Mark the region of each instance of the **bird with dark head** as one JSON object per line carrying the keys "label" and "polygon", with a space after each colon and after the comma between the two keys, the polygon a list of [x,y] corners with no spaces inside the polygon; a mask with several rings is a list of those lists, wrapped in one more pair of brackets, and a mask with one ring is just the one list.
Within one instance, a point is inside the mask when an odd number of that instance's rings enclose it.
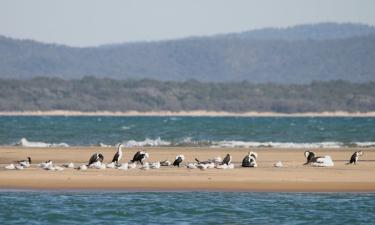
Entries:
{"label": "bird with dark head", "polygon": [[117,151],[114,156],[112,160],[112,163],[116,163],[116,165],[120,163],[119,162],[122,158],[122,149],[123,145],[121,144],[119,144],[117,150]]}
{"label": "bird with dark head", "polygon": [[144,162],[148,157],[149,159],[149,154],[145,151],[144,150],[136,152],[132,160],[130,161],[133,163],[138,162],[142,164],[142,166]]}
{"label": "bird with dark head", "polygon": [[315,154],[314,152],[310,151],[305,151],[304,154],[307,160],[305,164],[303,165],[306,165],[312,162],[316,159]]}
{"label": "bird with dark head", "polygon": [[257,157],[257,153],[253,152],[249,152],[248,155],[245,156],[242,162],[242,167],[257,167],[256,159]]}
{"label": "bird with dark head", "polygon": [[99,162],[103,162],[104,158],[104,156],[100,153],[97,153],[93,154],[89,160],[89,162],[87,166],[89,166],[94,163]]}
{"label": "bird with dark head", "polygon": [[360,150],[361,151],[357,151],[353,153],[349,161],[350,162],[346,164],[355,164],[356,166],[357,161],[358,163],[359,157],[360,156],[364,155],[362,154],[364,153]]}
{"label": "bird with dark head", "polygon": [[232,160],[232,156],[229,154],[227,154],[225,158],[223,160],[221,164],[222,165],[227,164],[225,165],[229,165],[230,164]]}
{"label": "bird with dark head", "polygon": [[178,166],[178,168],[184,159],[184,155],[179,155],[177,156],[176,157],[174,163],[173,161],[173,166]]}
{"label": "bird with dark head", "polygon": [[17,161],[16,162],[22,166],[27,167],[29,167],[32,162],[31,157],[27,157],[27,160],[23,160]]}

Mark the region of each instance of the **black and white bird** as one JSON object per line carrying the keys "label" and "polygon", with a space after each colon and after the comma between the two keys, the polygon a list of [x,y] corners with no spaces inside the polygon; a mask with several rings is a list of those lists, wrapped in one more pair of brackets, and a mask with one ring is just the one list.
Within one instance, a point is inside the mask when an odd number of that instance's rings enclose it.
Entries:
{"label": "black and white bird", "polygon": [[116,163],[116,165],[120,163],[119,162],[122,158],[123,152],[122,154],[122,149],[123,145],[121,144],[120,143],[117,149],[117,151],[114,156],[112,160],[112,163]]}
{"label": "black and white bird", "polygon": [[257,160],[257,153],[253,152],[249,152],[248,155],[245,156],[242,162],[242,167],[257,167],[256,158]]}
{"label": "black and white bird", "polygon": [[178,166],[179,167],[181,162],[184,160],[184,155],[180,155],[176,156],[174,163],[173,161],[173,166]]}
{"label": "black and white bird", "polygon": [[136,153],[131,161],[133,163],[139,162],[140,163],[143,165],[144,161],[148,158],[149,158],[149,154],[145,151],[144,150],[140,151],[136,152]]}
{"label": "black and white bird", "polygon": [[32,164],[31,157],[28,157],[27,160],[24,160],[16,161],[18,164],[24,167],[30,167],[31,162]]}
{"label": "black and white bird", "polygon": [[316,157],[314,152],[310,151],[305,151],[304,154],[307,160],[305,164],[303,165],[306,165],[310,163],[315,162],[318,157]]}
{"label": "black and white bird", "polygon": [[104,158],[104,157],[103,155],[99,153],[94,153],[96,154],[92,155],[87,166],[89,166],[94,163],[99,162],[103,162]]}
{"label": "black and white bird", "polygon": [[356,164],[358,162],[359,156],[362,156],[363,154],[363,152],[361,151],[357,151],[353,153],[349,161],[350,162],[346,164],[354,164],[352,163]]}
{"label": "black and white bird", "polygon": [[232,160],[232,156],[229,154],[227,154],[225,158],[223,160],[221,164],[222,165],[227,164],[225,165],[229,165],[230,164]]}

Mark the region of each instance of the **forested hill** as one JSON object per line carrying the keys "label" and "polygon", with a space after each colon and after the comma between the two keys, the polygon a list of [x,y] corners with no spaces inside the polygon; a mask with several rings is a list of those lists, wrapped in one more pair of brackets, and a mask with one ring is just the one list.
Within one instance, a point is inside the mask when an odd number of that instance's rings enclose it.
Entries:
{"label": "forested hill", "polygon": [[102,111],[181,111],[202,110],[213,111],[246,112],[250,111],[292,113],[334,111],[363,112],[375,111],[375,82],[364,83],[360,84],[343,81],[317,82],[302,85],[278,84],[271,83],[267,84],[255,84],[247,82],[204,83],[192,80],[184,82],[166,82],[151,80],[122,80],[100,79],[88,77],[78,80],[64,80],[56,78],[36,78],[29,80],[8,80],[0,79],[0,111],[40,111],[55,110]]}
{"label": "forested hill", "polygon": [[375,28],[370,26],[354,24],[317,24],[300,26],[284,29],[267,29],[251,31],[236,34],[218,35],[207,37],[199,37],[165,41],[121,44],[82,48],[76,48],[59,45],[46,44],[28,40],[18,40],[4,37],[0,37],[0,78],[26,79],[39,76],[54,77],[69,79],[77,79],[87,76],[103,77],[115,79],[141,79],[146,78],[160,80],[182,81],[192,79],[211,82],[236,81],[246,80],[255,83],[271,82],[278,83],[307,83],[314,81],[344,80],[358,82],[375,81]]}

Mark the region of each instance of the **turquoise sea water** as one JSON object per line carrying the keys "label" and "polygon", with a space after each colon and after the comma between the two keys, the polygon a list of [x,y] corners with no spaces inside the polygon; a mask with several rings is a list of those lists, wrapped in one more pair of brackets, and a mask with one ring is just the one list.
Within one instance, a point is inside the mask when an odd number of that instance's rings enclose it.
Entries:
{"label": "turquoise sea water", "polygon": [[329,118],[312,117],[294,118],[267,117],[263,118],[223,117],[103,117],[96,116],[88,117],[75,116],[71,117],[59,116],[49,117],[27,116],[0,116],[0,145],[13,145],[19,142],[22,137],[31,142],[58,143],[65,143],[69,145],[96,145],[100,142],[109,145],[114,145],[121,142],[129,146],[161,145],[166,146],[194,146],[261,147],[265,146],[276,147],[329,147],[352,146],[370,147],[375,145],[375,118],[343,118],[339,117]]}
{"label": "turquoise sea water", "polygon": [[126,224],[373,224],[375,220],[375,194],[335,193],[241,193],[219,192],[85,192],[0,192],[0,224]]}

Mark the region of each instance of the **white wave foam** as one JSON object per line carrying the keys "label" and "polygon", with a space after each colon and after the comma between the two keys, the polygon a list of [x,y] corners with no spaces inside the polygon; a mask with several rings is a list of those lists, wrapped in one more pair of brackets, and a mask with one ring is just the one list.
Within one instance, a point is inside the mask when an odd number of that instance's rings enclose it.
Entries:
{"label": "white wave foam", "polygon": [[156,146],[170,146],[171,144],[171,142],[161,140],[160,136],[159,138],[155,139],[151,139],[147,138],[143,141],[140,141],[130,140],[124,143],[123,144],[127,147],[142,147],[147,146],[151,147]]}
{"label": "white wave foam", "polygon": [[16,145],[24,147],[39,147],[43,148],[48,147],[69,147],[69,145],[65,143],[53,143],[37,142],[33,142],[29,141],[25,138],[21,138],[21,139]]}
{"label": "white wave foam", "polygon": [[278,148],[339,148],[352,146],[365,147],[373,147],[375,146],[375,142],[356,142],[347,144],[340,142],[326,142],[304,143],[282,142],[257,142],[235,141],[219,141],[217,142],[212,142],[211,148],[212,147],[228,147],[232,148],[236,147],[241,148],[252,148],[250,147],[257,148],[265,147]]}

